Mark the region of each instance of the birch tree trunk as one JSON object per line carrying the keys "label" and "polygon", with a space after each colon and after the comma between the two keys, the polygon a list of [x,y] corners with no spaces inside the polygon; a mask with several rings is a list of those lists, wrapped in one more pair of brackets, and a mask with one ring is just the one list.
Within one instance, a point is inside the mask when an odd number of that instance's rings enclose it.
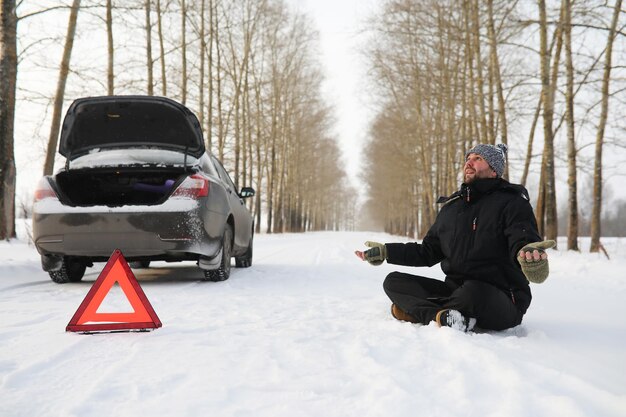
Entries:
{"label": "birch tree trunk", "polygon": [[145,12],[146,34],[147,72],[147,95],[154,95],[153,68],[152,50],[151,31],[151,0],[145,0]]}
{"label": "birch tree trunk", "polygon": [[200,21],[200,49],[199,54],[200,58],[199,79],[199,92],[198,90],[199,98],[198,108],[200,127],[204,126],[204,121],[205,114],[204,101],[205,93],[204,89],[205,73],[205,60],[206,50],[205,27],[205,0],[201,0]]}
{"label": "birch tree trunk", "polygon": [[188,80],[187,69],[187,54],[186,31],[186,25],[187,21],[186,14],[186,4],[185,0],[181,0],[181,48],[182,52],[181,57],[182,60],[181,65],[182,70],[181,71],[181,102],[184,106],[186,104],[187,96],[187,84]]}
{"label": "birch tree trunk", "polygon": [[80,0],[73,0],[68,25],[63,55],[60,66],[59,75],[55,97],[53,111],[51,127],[44,166],[43,175],[50,175],[53,173],[54,163],[58,141],[66,83],[69,72],[70,62],[77,22],[77,18],[80,7]]}
{"label": "birch tree trunk", "polygon": [[161,0],[157,0],[156,2],[157,22],[157,26],[159,42],[160,56],[161,81],[162,89],[162,95],[167,97],[167,83],[166,72],[165,59],[164,40],[162,26],[162,17]]}
{"label": "birch tree trunk", "polygon": [[621,8],[622,0],[616,0],[614,7],[614,12],[607,42],[604,72],[602,83],[602,92],[601,111],[596,138],[595,149],[593,192],[593,203],[591,221],[591,239],[590,252],[598,252],[601,246],[600,242],[601,228],[602,194],[602,155],[606,123],[608,115],[609,93],[610,76],[612,65],[612,55],[614,38]]}
{"label": "birch tree trunk", "polygon": [[[538,102],[535,108],[535,113],[534,113],[529,134],[529,138],[527,146],[527,152],[525,160],[523,173],[521,179],[520,184],[524,186],[526,185],[530,165],[533,155],[532,155],[534,140],[534,136],[536,131],[536,127],[540,116],[542,112],[543,102],[543,97],[540,93],[539,97]],[[556,30],[551,43],[549,55],[552,55],[552,52],[557,41],[557,36],[559,31]],[[540,179],[543,180],[543,173]],[[541,235],[543,229],[541,228]]]}
{"label": "birch tree trunk", "polygon": [[216,103],[217,131],[218,158],[223,161],[224,153],[224,148],[225,142],[223,113],[222,110],[223,106],[222,85],[221,45],[221,41],[219,19],[217,6],[216,5],[214,16],[215,20],[213,25],[214,35],[213,41],[215,45],[216,59],[215,70],[215,79],[216,87],[215,94],[217,102]]}
{"label": "birch tree trunk", "polygon": [[206,124],[206,148],[211,151],[212,149],[213,108],[213,97],[214,93],[213,82],[213,61],[214,39],[214,16],[215,8],[213,0],[209,0],[208,6],[209,36],[209,41],[207,46],[208,62],[208,75],[207,73],[208,90],[207,94],[208,98]]}
{"label": "birch tree trunk", "polygon": [[255,224],[255,233],[260,233],[262,220],[261,213],[261,191],[263,186],[262,182],[263,178],[262,172],[263,168],[267,163],[267,156],[264,161],[261,160],[262,134],[262,124],[261,120],[262,110],[262,105],[261,84],[260,80],[255,80],[254,86],[255,96],[256,110],[255,114],[256,124],[255,153],[257,161],[256,169],[257,187],[258,191],[255,196],[255,215],[256,219]]}
{"label": "birch tree trunk", "polygon": [[574,111],[574,70],[572,58],[571,17],[571,0],[563,0],[564,17],[563,26],[563,30],[565,49],[566,81],[566,90],[565,94],[566,108],[566,119],[568,151],[568,208],[569,206],[567,241],[567,249],[572,250],[579,251],[578,244],[578,213],[577,190],[577,169],[576,165],[577,155],[575,138]]}
{"label": "birch tree trunk", "polygon": [[108,58],[107,79],[107,95],[114,95],[114,50],[112,14],[112,0],[107,0],[106,5],[106,17],[107,39],[107,54]]}
{"label": "birch tree trunk", "polygon": [[[538,0],[540,19],[540,47],[541,73],[543,106],[544,144],[544,154],[543,165],[545,176],[545,180],[540,183],[545,186],[545,234],[546,238],[556,240],[558,227],[557,226],[554,162],[553,128],[552,127],[554,108],[554,93],[555,81],[551,85],[550,74],[550,57],[547,46],[547,21],[545,0]],[[558,59],[559,47],[555,55],[554,68],[558,67]]]}
{"label": "birch tree trunk", "polygon": [[467,149],[469,149],[473,144],[477,143],[487,142],[487,137],[483,134],[483,130],[479,128],[478,115],[476,110],[475,91],[474,63],[472,49],[472,36],[470,30],[470,23],[472,14],[470,0],[464,0],[464,19],[466,55],[466,63],[468,71],[469,87],[469,92],[468,96],[469,100],[469,116],[471,137]]}
{"label": "birch tree trunk", "polygon": [[14,154],[14,130],[17,72],[18,65],[17,54],[17,21],[15,0],[1,0],[0,5],[0,239],[7,240],[16,236],[15,231],[15,207],[16,173]]}
{"label": "birch tree trunk", "polygon": [[535,133],[537,124],[541,113],[543,100],[541,95],[540,95],[535,111],[531,125],[530,129],[526,155],[523,172],[520,182],[522,186],[526,186],[527,179],[529,172],[530,163],[532,159],[532,153]]}
{"label": "birch tree trunk", "polygon": [[[508,145],[508,133],[505,102],[500,69],[500,63],[497,51],[497,39],[494,25],[493,0],[487,0],[488,10],[488,34],[490,42],[490,54],[498,102],[498,109],[500,137],[501,142]],[[509,164],[506,163],[504,177],[509,178]]]}
{"label": "birch tree trunk", "polygon": [[473,23],[473,47],[471,53],[475,54],[476,64],[477,84],[478,100],[480,119],[480,124],[483,138],[488,143],[494,144],[494,140],[489,131],[486,117],[484,91],[484,84],[482,56],[480,44],[480,31],[479,6],[479,0],[475,0],[475,2],[471,8]]}

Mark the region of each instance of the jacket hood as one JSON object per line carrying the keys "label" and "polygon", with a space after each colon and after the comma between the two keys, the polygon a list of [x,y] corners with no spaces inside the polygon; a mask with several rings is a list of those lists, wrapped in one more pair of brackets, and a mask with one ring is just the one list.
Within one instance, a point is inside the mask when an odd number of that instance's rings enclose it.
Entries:
{"label": "jacket hood", "polygon": [[71,160],[95,150],[110,148],[139,148],[144,147],[184,152],[198,158],[204,153],[205,147],[201,127],[195,115],[185,106],[168,98],[151,96],[105,96],[76,99],[69,108],[64,120],[60,137],[59,153]]}

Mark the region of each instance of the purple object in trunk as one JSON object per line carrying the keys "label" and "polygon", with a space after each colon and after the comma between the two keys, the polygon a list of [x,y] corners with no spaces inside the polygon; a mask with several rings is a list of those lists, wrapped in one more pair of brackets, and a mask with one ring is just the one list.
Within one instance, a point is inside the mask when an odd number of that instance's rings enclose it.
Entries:
{"label": "purple object in trunk", "polygon": [[139,191],[144,191],[156,193],[165,194],[169,192],[175,182],[174,180],[169,179],[162,185],[155,185],[140,183],[135,183],[132,188]]}

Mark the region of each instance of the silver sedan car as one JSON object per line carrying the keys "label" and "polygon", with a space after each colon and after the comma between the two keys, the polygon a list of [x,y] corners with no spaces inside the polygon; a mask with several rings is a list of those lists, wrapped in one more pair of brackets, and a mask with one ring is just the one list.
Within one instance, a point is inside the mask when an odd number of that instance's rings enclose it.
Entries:
{"label": "silver sedan car", "polygon": [[244,199],[254,195],[254,189],[247,187],[238,190],[218,159],[206,151],[200,124],[194,114],[184,106],[167,98],[150,96],[106,96],[77,99],[70,107],[65,117],[60,138],[59,151],[66,159],[65,167],[54,175],[42,178],[36,191],[33,212],[34,243],[41,256],[42,266],[54,282],[60,283],[81,281],[87,267],[108,259],[115,249],[119,249],[127,260],[136,265],[147,267],[151,261],[196,261],[206,280],[219,281],[229,278],[232,256],[237,267],[250,267],[252,262],[254,223]]}

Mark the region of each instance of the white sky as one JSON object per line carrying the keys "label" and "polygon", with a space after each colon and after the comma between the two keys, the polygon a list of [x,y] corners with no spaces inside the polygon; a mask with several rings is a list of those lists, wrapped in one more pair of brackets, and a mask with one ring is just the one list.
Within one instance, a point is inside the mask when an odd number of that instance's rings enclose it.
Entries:
{"label": "white sky", "polygon": [[368,92],[363,90],[363,86],[367,85],[366,76],[367,68],[362,55],[364,37],[359,35],[366,24],[366,19],[374,13],[379,3],[375,0],[287,0],[293,10],[305,13],[313,19],[320,36],[320,61],[324,66],[324,72],[326,76],[323,93],[336,110],[336,131],[346,164],[345,168],[352,182],[358,190],[360,170],[361,147],[365,142],[368,127],[372,113],[372,108],[368,102]]}

